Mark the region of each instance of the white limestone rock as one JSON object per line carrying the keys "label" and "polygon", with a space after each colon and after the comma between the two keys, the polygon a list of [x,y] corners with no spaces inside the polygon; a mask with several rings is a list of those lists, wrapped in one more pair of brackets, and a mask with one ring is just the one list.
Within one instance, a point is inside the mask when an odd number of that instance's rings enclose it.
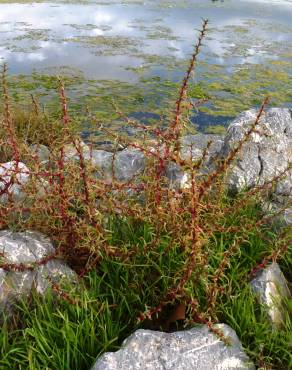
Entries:
{"label": "white limestone rock", "polygon": [[113,175],[113,162],[114,154],[110,152],[108,152],[104,150],[92,150],[92,154],[91,163],[94,167],[95,168],[95,172],[94,172],[97,177],[100,178],[107,180],[111,180]]}
{"label": "white limestone rock", "polygon": [[287,283],[283,274],[278,264],[277,263],[273,263],[263,270],[259,272],[255,279],[251,280],[251,286],[253,290],[256,294],[258,298],[260,303],[266,305],[268,309],[267,313],[274,327],[278,327],[282,325],[284,318],[284,311],[282,306],[284,298],[290,297],[291,295]]}
{"label": "white limestone rock", "polygon": [[[37,273],[33,271],[25,271],[21,272],[15,271],[9,271],[7,272],[1,269],[0,276],[0,314],[5,314],[10,315],[13,310],[13,305],[17,299],[28,296],[31,290],[34,279]],[[2,318],[0,315],[0,323]]]}
{"label": "white limestone rock", "polygon": [[170,162],[166,167],[165,175],[169,181],[169,184],[171,188],[177,189],[181,189],[188,188],[190,185],[190,178],[189,174],[185,171],[178,165],[175,163]]}
{"label": "white limestone rock", "polygon": [[19,202],[24,200],[26,196],[25,192],[24,192],[23,188],[28,182],[30,178],[29,170],[24,163],[20,162],[13,161],[0,164],[0,202],[6,204],[10,197],[14,202]]}
{"label": "white limestone rock", "polygon": [[[25,267],[20,271],[11,269],[6,271],[0,267],[0,312],[10,313],[12,309],[13,305],[16,300],[29,295],[33,287],[40,293],[44,294],[49,285],[48,275],[54,282],[59,282],[64,278],[71,282],[76,280],[76,274],[67,266],[62,261],[55,259],[50,260],[44,264],[38,266],[37,263],[45,258],[54,254],[55,249],[49,238],[38,232],[31,231],[19,232],[15,232],[8,230],[2,230],[0,233],[0,253],[1,257],[0,262],[6,264],[22,265]],[[34,269],[27,269],[26,266],[30,266]]]}
{"label": "white limestone rock", "polygon": [[[68,144],[64,146],[64,157],[65,161],[80,161],[80,156],[77,149],[76,148],[73,144]],[[89,161],[91,158],[91,150],[89,146],[82,141],[80,140],[79,144],[80,146],[81,152],[84,159],[84,160]]]}
{"label": "white limestone rock", "polygon": [[114,173],[115,179],[122,182],[126,182],[132,180],[138,175],[142,173],[145,168],[146,162],[145,156],[144,156],[143,152],[137,149],[126,149],[116,153],[114,159]]}
{"label": "white limestone rock", "polygon": [[96,362],[91,370],[211,370],[248,370],[256,369],[244,352],[241,344],[234,330],[224,324],[217,324],[216,327],[224,332],[225,336],[229,337],[231,341],[231,345],[227,346],[214,334],[210,331],[206,325],[195,327],[189,330],[171,333],[167,333],[148,330],[138,330],[128,338],[124,342],[121,349],[116,352],[103,354]]}
{"label": "white limestone rock", "polygon": [[19,232],[15,232],[8,230],[2,230],[0,233],[0,253],[4,256],[3,258],[6,263],[12,263],[16,264],[23,263],[32,263],[36,262],[53,253],[55,250],[49,238],[38,232],[32,231]]}
{"label": "white limestone rock", "polygon": [[[204,156],[204,151],[207,147],[209,142],[213,142],[212,143],[209,148],[208,153],[204,158],[204,162],[199,171],[197,175],[199,177],[202,175],[207,174],[214,165],[213,161],[220,152],[222,148],[223,144],[223,138],[221,135],[205,134],[196,134],[194,135],[187,135],[182,137],[180,141],[181,146],[180,151],[181,158],[184,160],[191,160],[194,162],[200,160]],[[169,181],[170,187],[178,189],[183,189],[191,187],[191,180],[190,174],[183,170],[183,168],[175,163],[171,162],[167,164],[165,174]]]}
{"label": "white limestone rock", "polygon": [[[257,132],[252,134],[250,140],[244,143],[240,154],[229,173],[228,184],[230,189],[234,191],[238,191],[245,187],[249,188],[258,184],[263,184],[279,174],[287,168],[292,159],[292,117],[290,109],[274,108],[269,108],[263,115],[257,128]],[[255,120],[258,112],[255,108],[242,113],[230,124],[224,141],[224,145],[221,151],[221,156],[226,157],[231,149],[232,150],[243,137]],[[292,184],[291,169],[287,174],[287,178],[281,182],[277,191],[291,191]]]}
{"label": "white limestone rock", "polygon": [[50,277],[54,282],[59,283],[63,281],[72,282],[76,282],[77,277],[74,271],[61,261],[57,259],[48,261],[45,265],[40,266],[37,271],[35,282],[35,287],[37,292],[43,295],[50,286],[50,281],[49,283],[48,277]]}
{"label": "white limestone rock", "polygon": [[187,135],[182,137],[180,142],[181,144],[181,152],[180,152],[182,159],[191,159],[195,161],[200,159],[208,145],[209,142],[213,142],[212,143],[209,148],[208,153],[206,157],[206,162],[213,158],[218,154],[219,154],[222,148],[223,144],[224,137],[220,135],[210,134],[204,134],[200,133],[193,135]]}

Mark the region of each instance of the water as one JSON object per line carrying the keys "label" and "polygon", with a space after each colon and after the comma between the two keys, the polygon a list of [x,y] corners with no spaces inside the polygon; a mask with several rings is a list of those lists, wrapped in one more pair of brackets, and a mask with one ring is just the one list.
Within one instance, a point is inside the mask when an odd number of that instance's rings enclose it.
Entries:
{"label": "water", "polygon": [[[168,1],[164,0],[127,1],[117,0],[103,1],[65,2],[12,3],[0,2],[0,60],[8,62],[10,74],[15,76],[37,74],[56,74],[69,72],[81,76],[86,80],[94,80],[98,87],[98,81],[118,81],[136,86],[153,77],[171,81],[180,81],[186,61],[190,54],[203,18],[208,18],[210,22],[210,31],[199,59],[203,62],[199,70],[200,74],[215,66],[222,76],[231,76],[244,66],[259,66],[268,65],[272,62],[285,62],[286,73],[291,76],[292,40],[292,0],[227,0],[223,1],[195,0]],[[214,77],[200,75],[196,81],[216,81]],[[281,103],[290,104],[287,97]],[[228,116],[223,110],[221,116]],[[217,117],[221,113],[217,108]]]}
{"label": "water", "polygon": [[[107,1],[102,4],[93,2],[81,4],[42,3],[22,4],[16,3],[0,4],[0,58],[9,63],[11,73],[29,73],[34,69],[44,69],[67,65],[82,70],[88,78],[117,78],[128,81],[136,78],[135,73],[125,70],[126,67],[140,67],[145,60],[139,54],[170,56],[177,59],[185,59],[190,54],[195,37],[195,29],[200,28],[202,18],[208,18],[214,31],[203,52],[203,56],[214,63],[225,64],[261,63],[268,57],[278,58],[269,48],[275,42],[287,43],[292,41],[292,1],[242,1],[238,0],[215,3],[207,0],[182,2],[178,1],[155,1],[138,2]],[[247,44],[241,52],[236,51],[236,37],[232,40],[231,30],[236,27],[247,27]],[[123,38],[121,44],[107,45],[103,38],[109,38],[109,44],[114,37]]]}

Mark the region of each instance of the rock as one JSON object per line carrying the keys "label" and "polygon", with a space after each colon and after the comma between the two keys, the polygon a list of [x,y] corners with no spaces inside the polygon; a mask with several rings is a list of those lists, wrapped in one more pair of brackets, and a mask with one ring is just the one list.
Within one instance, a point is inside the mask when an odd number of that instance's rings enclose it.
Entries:
{"label": "rock", "polygon": [[3,253],[5,263],[12,263],[16,264],[23,263],[34,263],[50,254],[54,253],[55,250],[49,238],[46,237],[40,233],[31,231],[21,232],[13,232],[9,230],[0,231],[0,253]]}
{"label": "rock", "polygon": [[55,259],[50,261],[49,261],[44,265],[40,266],[37,271],[37,275],[35,281],[35,288],[38,293],[44,294],[49,287],[50,287],[50,283],[47,278],[49,276],[54,282],[58,283],[64,278],[71,282],[76,282],[76,274],[66,265],[60,260]]}
{"label": "rock", "polygon": [[128,338],[124,342],[121,349],[116,352],[103,354],[97,361],[91,370],[197,370],[252,369],[256,369],[244,352],[242,346],[233,329],[224,324],[218,324],[215,326],[224,332],[225,336],[230,337],[231,345],[227,346],[214,334],[210,332],[207,326],[203,326],[195,327],[189,330],[172,333],[159,332],[148,330],[138,330]]}
{"label": "rock", "polygon": [[[34,180],[36,187],[34,191],[30,191],[26,192],[25,187],[33,177],[30,173],[30,171],[24,163],[19,162],[17,166],[17,162],[13,161],[14,162],[8,162],[0,165],[0,203],[5,204],[8,202],[9,198],[15,202],[25,202],[26,206],[28,206],[26,201],[29,197],[34,202],[36,198],[40,198],[46,196],[47,192],[50,191],[50,186],[49,182],[42,178],[36,176]],[[7,185],[7,189],[1,196],[1,191],[5,191],[4,190]]]}
{"label": "rock", "polygon": [[50,156],[50,151],[47,146],[40,144],[34,144],[29,146],[32,153],[32,155],[37,156],[37,157],[40,162],[40,163],[45,164],[49,162]]}
{"label": "rock", "polygon": [[[6,271],[0,267],[0,312],[10,312],[12,306],[16,299],[29,295],[34,286],[39,293],[44,293],[49,285],[47,275],[54,281],[59,282],[64,277],[70,281],[74,280],[76,276],[74,272],[61,261],[56,259],[53,259],[39,266],[36,265],[33,270],[25,269],[22,271],[14,271],[13,269]],[[0,247],[1,263],[8,264],[22,264],[32,266],[44,258],[53,254],[55,249],[49,238],[38,232],[29,231],[21,232],[14,232],[7,230],[2,230],[0,233]]]}
{"label": "rock", "polygon": [[34,192],[30,194],[32,197],[32,201],[34,201],[34,199],[40,199],[45,197],[53,191],[53,187],[49,182],[42,178],[38,177],[36,177],[36,187],[35,192]]}
{"label": "rock", "polygon": [[290,207],[286,209],[285,210],[283,214],[283,217],[282,217],[285,224],[285,225],[289,226],[287,225],[292,225],[292,207]]}
{"label": "rock", "polygon": [[107,180],[112,180],[114,176],[116,181],[126,182],[131,180],[145,169],[145,156],[140,150],[136,149],[125,149],[115,153],[107,152],[103,150],[92,150],[91,162],[96,169],[95,173],[97,177],[106,179]]}
{"label": "rock", "polygon": [[96,141],[95,139],[94,144],[95,148],[99,150],[104,150],[104,151],[112,153],[126,149],[125,148],[125,146],[121,144],[108,140]]}
{"label": "rock", "polygon": [[[97,168],[95,173],[98,178],[103,178],[106,180],[112,180],[114,176],[117,181],[125,182],[130,181],[136,176],[145,170],[146,160],[144,153],[138,149],[130,149],[128,148],[114,153],[103,150],[93,150],[90,152],[89,148],[83,143],[85,158],[91,161],[92,165]],[[219,152],[223,143],[222,137],[219,135],[211,135],[198,134],[196,135],[189,135],[182,138],[182,145],[181,152],[184,159],[189,158],[191,154],[194,160],[195,160],[202,156],[204,148],[205,148],[210,140],[213,140],[207,159],[209,159]],[[167,166],[166,175],[169,179],[173,187],[183,187],[187,186],[188,180],[188,176],[175,164],[171,163]],[[78,160],[78,155],[75,148],[71,145],[67,145],[65,149],[66,157],[67,161],[69,158]]]}
{"label": "rock", "polygon": [[287,226],[292,225],[292,196],[285,196],[273,194],[272,193],[271,200],[263,202],[262,207],[265,213],[274,215],[273,218],[273,223],[281,227],[282,226]]}
{"label": "rock", "polygon": [[181,155],[182,159],[187,159],[198,160],[202,157],[204,150],[207,146],[210,141],[213,141],[208,151],[208,154],[206,158],[206,163],[212,158],[219,154],[222,148],[223,144],[224,137],[220,135],[210,134],[197,134],[195,135],[186,135],[181,138]]}
{"label": "rock", "polygon": [[292,171],[290,171],[290,172],[286,178],[278,182],[276,188],[275,194],[273,196],[273,206],[276,211],[282,208],[286,208],[283,213],[279,218],[281,222],[285,225],[292,225]]}
{"label": "rock", "polygon": [[113,169],[112,171],[113,165],[113,158],[114,154],[110,152],[108,152],[104,150],[92,150],[92,156],[91,161],[92,165],[96,168],[95,175],[99,178],[103,178],[106,180],[110,180],[112,179]]}
{"label": "rock", "polygon": [[[28,182],[30,177],[29,170],[24,163],[20,162],[13,161],[0,164],[0,202],[6,204],[10,197],[14,201],[19,202],[24,200],[26,195],[23,190],[24,185]],[[2,195],[1,196],[1,192],[4,192]],[[4,193],[5,188],[6,190]]]}
{"label": "rock", "polygon": [[178,164],[170,162],[166,167],[166,169],[165,174],[169,181],[169,184],[171,188],[180,189],[188,188],[190,185],[190,179],[188,173],[184,171],[183,170]]}
{"label": "rock", "polygon": [[140,150],[136,149],[126,149],[122,151],[115,154],[114,161],[114,173],[115,179],[122,182],[126,182],[131,180],[137,175],[142,173],[145,168],[146,160],[144,154]]}
{"label": "rock", "polygon": [[[205,148],[207,148],[209,142],[212,141],[206,157],[203,165],[198,174],[199,177],[202,174],[207,173],[212,167],[212,159],[214,159],[216,155],[220,153],[223,143],[223,137],[219,135],[207,134],[198,134],[194,135],[186,135],[181,138],[181,148],[180,152],[182,160],[191,160],[196,161],[202,158]],[[189,174],[185,171],[176,163],[171,162],[167,165],[165,174],[169,181],[171,187],[178,189],[189,188],[190,186],[190,178]]]}
{"label": "rock", "polygon": [[[257,184],[263,184],[286,169],[292,160],[292,118],[291,109],[269,108],[261,118],[260,123],[257,129],[258,132],[252,134],[250,140],[244,144],[240,154],[234,165],[229,173],[228,182],[229,188],[234,191],[238,191],[245,187],[249,188]],[[256,118],[258,112],[254,109],[241,113],[230,125],[227,132],[221,152],[221,157],[226,157],[231,149],[235,147],[242,138]],[[291,169],[287,177],[284,181],[281,189],[287,189],[292,187]]]}
{"label": "rock", "polygon": [[0,285],[1,287],[5,279],[6,275],[6,273],[4,269],[0,268]]}
{"label": "rock", "polygon": [[[28,296],[31,290],[34,279],[36,275],[36,272],[32,271],[18,272],[10,271],[3,274],[3,279],[0,286],[0,313],[10,314],[13,310],[13,305],[15,301],[19,298],[23,297]],[[2,318],[0,317],[0,323]]]}
{"label": "rock", "polygon": [[268,315],[270,320],[274,327],[278,327],[282,325],[284,318],[284,313],[282,305],[283,303],[283,299],[290,296],[290,292],[285,279],[277,263],[273,263],[263,270],[259,272],[258,276],[251,281],[251,286],[254,292],[256,293],[261,304],[265,304],[268,308]]}
{"label": "rock", "polygon": [[[90,161],[93,166],[95,167],[96,171],[93,171],[98,178],[102,178],[106,180],[112,180],[114,176],[116,181],[126,182],[131,180],[143,171],[145,167],[145,156],[140,150],[136,149],[125,149],[121,151],[114,153],[109,152],[102,150],[97,150],[87,151],[87,148],[84,152],[84,158]],[[70,159],[79,160],[76,150],[74,150],[68,146],[66,148],[66,160]]]}
{"label": "rock", "polygon": [[279,181],[277,184],[275,193],[279,195],[286,196],[292,196],[292,173],[290,170],[290,173],[288,173],[287,177]]}
{"label": "rock", "polygon": [[[78,152],[73,144],[68,144],[64,146],[64,157],[65,161],[69,161],[71,160],[75,161],[79,161],[80,159]],[[82,151],[83,159],[89,161],[91,158],[91,152],[90,147],[80,140],[80,146]]]}

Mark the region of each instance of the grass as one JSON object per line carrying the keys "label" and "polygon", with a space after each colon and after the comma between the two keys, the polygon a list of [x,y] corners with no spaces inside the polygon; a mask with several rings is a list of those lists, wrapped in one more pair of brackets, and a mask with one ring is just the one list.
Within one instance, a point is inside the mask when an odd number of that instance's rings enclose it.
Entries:
{"label": "grass", "polygon": [[[158,319],[140,324],[137,321],[138,314],[148,306],[155,306],[166,293],[169,285],[175,278],[175,272],[184,266],[184,255],[179,248],[173,248],[171,254],[163,257],[163,250],[168,247],[168,239],[166,234],[157,251],[137,255],[131,263],[125,263],[104,258],[97,271],[93,271],[79,283],[85,288],[78,289],[68,286],[64,289],[79,302],[74,305],[56,296],[49,290],[44,298],[36,295],[20,303],[13,321],[4,325],[0,334],[1,354],[0,367],[4,369],[65,369],[90,368],[96,357],[106,351],[117,350],[124,339],[137,328],[142,327],[157,329],[166,327],[168,317],[175,307],[175,304],[167,306]],[[239,259],[234,257],[223,283],[225,290],[216,307],[216,313],[219,321],[230,325],[237,333],[247,353],[258,366],[276,369],[288,369],[291,363],[291,318],[287,313],[285,325],[279,330],[272,332],[264,309],[256,303],[246,277],[250,274],[250,269],[260,261],[267,248],[266,243],[251,233],[246,236],[246,242]],[[112,241],[122,247],[133,248],[139,245],[142,249],[153,237],[153,231],[146,225],[135,226],[126,221],[116,221],[111,225]],[[213,252],[210,263],[215,265],[220,258],[222,250],[226,250],[235,235],[218,235],[209,241]],[[186,288],[194,293],[198,289],[191,281]],[[178,329],[191,326],[179,323]],[[284,260],[281,266],[286,269]],[[273,233],[272,238],[278,237]]]}
{"label": "grass", "polygon": [[[116,108],[115,114],[128,125],[144,131],[141,140],[131,139],[103,127],[104,132],[116,143],[139,150],[145,154],[146,170],[125,182],[117,180],[113,170],[111,182],[96,174],[96,168],[86,161],[78,133],[78,126],[69,114],[64,86],[60,80],[60,110],[51,117],[42,112],[34,98],[30,111],[25,113],[14,107],[8,94],[5,66],[2,77],[3,91],[3,104],[0,129],[1,161],[26,162],[30,179],[24,187],[27,197],[19,203],[8,197],[7,203],[0,203],[0,229],[27,230],[38,230],[49,236],[55,244],[58,256],[66,261],[79,275],[79,284],[75,286],[54,284],[44,298],[35,294],[19,303],[12,317],[6,319],[0,332],[1,368],[27,369],[68,369],[89,368],[101,353],[117,349],[128,335],[140,327],[170,331],[205,324],[224,341],[228,340],[213,325],[218,322],[226,323],[235,329],[245,349],[257,366],[262,368],[285,369],[291,367],[291,318],[288,301],[285,321],[280,329],[273,332],[264,308],[258,304],[250,291],[249,282],[255,268],[263,268],[268,262],[278,260],[287,277],[291,282],[291,228],[278,229],[272,221],[275,214],[264,214],[260,203],[268,201],[271,192],[278,181],[287,175],[290,167],[264,184],[231,195],[225,185],[231,166],[245,144],[258,129],[259,123],[269,99],[264,100],[254,121],[245,135],[224,159],[218,157],[209,173],[203,173],[208,146],[200,160],[183,159],[180,154],[180,138],[188,128],[193,108],[201,103],[201,99],[194,100],[194,92],[189,84],[206,31],[208,22],[204,22],[184,79],[179,88],[178,98],[166,115],[163,127],[159,122],[148,127],[131,120]],[[181,167],[189,179],[188,186],[179,188],[170,185],[165,174],[170,163]],[[45,166],[32,154],[29,144],[47,144],[50,150],[50,162]],[[65,153],[68,144],[76,149],[78,160],[66,162]],[[19,265],[5,265],[5,261],[0,261],[0,266],[16,272]],[[45,181],[48,185],[43,196],[39,191],[39,184]],[[9,185],[0,191],[9,196]],[[183,318],[177,314],[178,307],[183,310]],[[113,159],[119,153],[114,150]]]}

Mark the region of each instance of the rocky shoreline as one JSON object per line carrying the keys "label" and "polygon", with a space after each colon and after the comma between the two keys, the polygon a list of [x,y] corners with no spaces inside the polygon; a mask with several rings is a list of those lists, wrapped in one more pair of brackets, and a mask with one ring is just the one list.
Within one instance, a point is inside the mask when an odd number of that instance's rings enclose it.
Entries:
{"label": "rocky shoreline", "polygon": [[[122,349],[117,352],[104,354],[92,369],[130,370],[147,369],[151,370],[168,369],[184,370],[191,369],[255,369],[243,351],[235,332],[225,324],[220,324],[224,332],[231,338],[232,345],[228,347],[204,326],[186,331],[169,334],[139,330],[124,342]],[[271,187],[269,204],[262,205],[266,212],[274,212],[286,208],[278,216],[281,225],[292,225],[292,219],[292,113],[291,109],[269,108],[261,119],[258,130],[252,134],[250,140],[244,143],[240,154],[229,171],[226,184],[231,192],[236,192],[267,184],[279,176],[276,187]],[[49,238],[36,231],[15,232],[10,230],[1,230],[0,235],[0,248],[1,260],[8,266],[12,264],[19,266],[18,272],[0,268],[0,312],[10,312],[16,299],[29,294],[34,287],[39,294],[44,294],[49,285],[48,279],[58,282],[65,277],[71,281],[78,281],[77,276],[65,263],[54,257],[55,249]],[[184,136],[181,140],[181,158],[196,160],[200,159],[209,141],[212,140],[202,171],[209,172],[217,158],[225,158],[232,149],[243,137],[256,117],[256,110],[249,110],[239,115],[230,125],[225,136],[200,134]],[[83,159],[89,161],[96,170],[96,176],[108,181],[128,182],[145,170],[146,164],[145,154],[137,148],[127,148],[114,154],[104,150],[92,149],[82,142]],[[289,288],[277,263],[272,263],[259,273],[251,283],[259,302],[268,306],[268,316],[276,329],[281,324],[281,305],[275,303],[290,295]],[[26,196],[23,187],[30,181],[30,172],[25,163],[12,161],[0,164],[0,190],[6,189],[0,196],[0,203],[5,204],[10,196],[15,202],[24,201]],[[173,188],[180,188],[189,186],[188,174],[176,164],[169,163],[165,174]],[[30,148],[44,165],[50,161],[50,151],[43,145],[35,145]],[[69,145],[65,147],[65,161],[80,160],[75,148]],[[40,195],[44,193],[42,189],[48,185],[45,180],[39,184]],[[31,269],[20,268],[29,265]]]}

